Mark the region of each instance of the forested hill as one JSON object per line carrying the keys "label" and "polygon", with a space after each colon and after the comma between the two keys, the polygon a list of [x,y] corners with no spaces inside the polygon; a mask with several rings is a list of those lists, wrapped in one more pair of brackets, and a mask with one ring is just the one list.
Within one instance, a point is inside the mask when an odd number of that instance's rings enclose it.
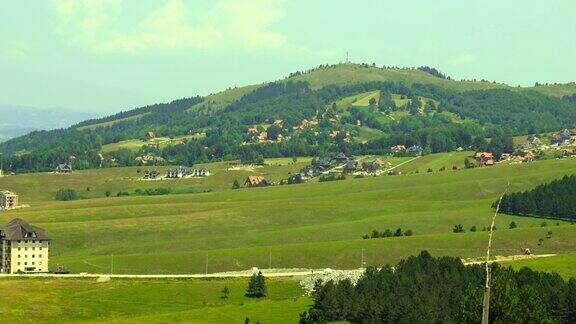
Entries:
{"label": "forested hill", "polygon": [[[36,132],[0,144],[0,150],[7,165],[14,171],[29,171],[50,170],[56,163],[70,162],[77,168],[123,165],[134,165],[136,156],[150,155],[160,157],[163,163],[188,164],[218,160],[242,159],[247,162],[258,162],[264,157],[330,154],[341,151],[353,154],[385,154],[393,144],[419,145],[427,152],[451,151],[460,146],[486,147],[485,137],[501,138],[491,143],[504,143],[494,151],[509,149],[506,138],[516,135],[547,132],[575,126],[576,104],[571,85],[549,85],[530,88],[518,88],[484,80],[457,81],[432,68],[403,69],[362,64],[338,64],[295,73],[280,81],[231,89],[204,97],[197,96],[139,108],[103,118],[85,121],[66,129]],[[146,142],[147,132],[154,132],[158,138],[173,139],[162,144]],[[130,140],[130,146],[122,146]]]}

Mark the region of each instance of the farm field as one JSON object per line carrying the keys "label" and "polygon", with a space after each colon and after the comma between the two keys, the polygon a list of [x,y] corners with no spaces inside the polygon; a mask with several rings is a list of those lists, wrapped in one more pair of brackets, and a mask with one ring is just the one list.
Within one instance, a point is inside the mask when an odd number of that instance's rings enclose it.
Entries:
{"label": "farm field", "polygon": [[[475,257],[483,255],[488,234],[480,230],[489,224],[492,214],[491,206],[510,180],[512,191],[525,189],[573,172],[576,160],[568,159],[453,171],[374,177],[319,183],[314,180],[305,184],[234,190],[229,190],[232,178],[241,179],[251,171],[222,172],[228,164],[221,165],[221,175],[200,179],[190,179],[190,185],[200,185],[196,180],[214,188],[214,192],[158,196],[103,197],[101,185],[112,185],[95,171],[85,171],[95,183],[90,193],[99,198],[62,202],[51,201],[53,194],[43,192],[63,186],[81,189],[86,184],[81,171],[70,175],[34,174],[0,178],[0,187],[23,191],[23,200],[33,207],[0,213],[0,221],[4,223],[15,217],[20,217],[47,230],[52,239],[51,265],[65,264],[74,272],[106,273],[110,271],[110,263],[113,255],[115,273],[202,273],[208,268],[208,272],[240,270],[271,265],[277,268],[359,268],[363,249],[366,264],[378,266],[396,261],[425,249],[436,255]],[[576,249],[576,226],[565,222],[548,220],[546,229],[541,227],[542,219],[515,216],[499,215],[493,255],[516,255],[528,246],[535,253],[573,253]],[[414,236],[365,240],[361,238],[373,230],[397,229],[413,230]],[[425,156],[403,165],[408,174],[417,163],[417,169],[441,163]],[[292,168],[299,169],[300,165],[284,161],[287,165],[264,167],[262,171],[287,173]],[[160,186],[151,182],[118,180],[114,184],[118,190],[134,182],[138,188],[141,182],[151,187]],[[552,227],[555,235],[541,247],[536,243]],[[136,175],[135,168],[98,170],[120,175],[129,170]],[[455,224],[462,224],[467,233],[451,233]],[[462,157],[438,155],[443,162]],[[515,221],[519,228],[507,230],[510,221]],[[479,232],[468,231],[475,225]],[[172,181],[160,181],[163,186]]]}
{"label": "farm field", "polygon": [[[258,300],[244,297],[248,279],[202,280],[177,280],[171,279],[155,280],[133,279],[116,279],[105,282],[98,282],[94,279],[15,279],[0,279],[0,289],[4,292],[0,298],[0,312],[4,318],[10,318],[12,322],[33,322],[41,318],[44,323],[89,321],[94,322],[119,323],[166,322],[219,323],[243,323],[247,317],[253,322],[268,323],[297,322],[299,313],[306,310],[311,301],[309,297],[305,297],[297,280],[291,278],[283,279],[267,279],[268,296]],[[230,296],[225,299],[221,298],[221,292],[225,285],[230,289]]]}

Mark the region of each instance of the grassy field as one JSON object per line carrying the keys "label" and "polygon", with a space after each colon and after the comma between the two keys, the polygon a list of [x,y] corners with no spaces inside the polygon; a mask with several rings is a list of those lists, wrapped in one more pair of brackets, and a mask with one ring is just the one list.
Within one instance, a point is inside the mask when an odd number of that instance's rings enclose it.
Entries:
{"label": "grassy field", "polygon": [[[421,157],[402,166],[407,175],[373,177],[321,183],[314,181],[305,184],[235,190],[229,189],[233,179],[256,173],[271,175],[285,174],[307,163],[299,160],[295,165],[285,160],[269,161],[272,165],[253,171],[227,171],[228,163],[210,165],[216,175],[207,178],[176,181],[137,181],[130,178],[137,175],[136,168],[124,168],[77,172],[70,175],[36,174],[0,178],[0,187],[21,192],[23,201],[33,207],[0,213],[0,221],[4,223],[15,217],[21,217],[46,229],[52,238],[52,265],[65,264],[75,272],[108,272],[113,254],[116,273],[175,273],[204,272],[207,259],[209,272],[246,269],[253,266],[267,267],[271,252],[273,267],[332,268],[355,268],[359,266],[362,250],[369,265],[379,265],[395,262],[426,248],[435,255],[452,255],[464,257],[477,257],[483,254],[487,236],[485,232],[455,234],[451,231],[455,224],[463,224],[466,229],[476,225],[480,229],[488,225],[492,212],[490,205],[504,189],[508,180],[512,190],[524,190],[538,184],[574,172],[576,159],[540,161],[528,164],[500,165],[494,167],[430,173],[422,172],[428,167],[438,168],[462,160],[466,152]],[[576,226],[562,222],[548,221],[548,227],[554,226],[554,237],[542,246],[536,244],[549,228],[540,228],[541,219],[502,215],[497,220],[495,255],[511,255],[521,253],[522,248],[529,247],[536,253],[573,253],[576,248]],[[130,188],[172,186],[194,186],[202,188],[213,188],[214,192],[160,196],[139,196],[104,198],[103,192],[112,186],[116,191]],[[52,201],[53,190],[61,186],[81,188],[91,182],[93,189],[85,195],[96,198],[67,202]],[[362,236],[374,230],[395,229],[399,227],[414,231],[413,237],[362,240]],[[118,178],[112,181],[98,172],[114,173]],[[520,227],[513,230],[506,229],[512,220]],[[390,159],[396,164],[409,158]],[[409,173],[418,168],[419,174]]]}
{"label": "grassy field", "polygon": [[[244,296],[248,279],[204,280],[172,280],[116,279],[106,282],[97,282],[93,279],[2,279],[0,283],[0,289],[4,292],[0,297],[0,312],[5,320],[9,319],[11,323],[31,323],[40,320],[44,323],[80,322],[133,323],[171,323],[175,322],[210,323],[243,323],[247,317],[254,323],[276,323],[297,322],[299,313],[306,310],[311,301],[309,297],[303,297],[303,291],[295,279],[267,279],[268,296],[261,299],[251,299]],[[230,296],[226,299],[221,299],[221,291],[225,285],[230,289]]]}
{"label": "grassy field", "polygon": [[452,171],[453,165],[460,169],[464,168],[464,159],[472,157],[475,152],[465,151],[463,152],[453,152],[442,154],[431,154],[420,157],[395,169],[396,172],[409,173],[418,171],[420,173],[426,172],[429,168],[433,170],[433,172],[438,172],[442,167],[446,167],[446,171]]}
{"label": "grassy field", "polygon": [[84,126],[76,128],[79,130],[91,130],[95,129],[99,127],[107,127],[115,124],[119,122],[125,121],[136,120],[145,116],[149,114],[150,113],[145,113],[137,115],[136,115],[111,121],[94,124]]}
{"label": "grassy field", "polygon": [[[123,148],[128,149],[133,151],[137,151],[150,142],[138,139],[132,139],[130,140],[126,140],[115,143],[107,144],[102,146],[101,153],[109,153]],[[204,136],[199,134],[197,135],[190,135],[171,138],[165,137],[159,137],[155,139],[155,143],[161,148],[163,148],[169,145],[174,145],[178,141],[197,139]]]}
{"label": "grassy field", "polygon": [[535,259],[523,260],[511,262],[504,262],[500,264],[507,266],[509,265],[516,269],[519,269],[523,267],[528,267],[534,270],[550,272],[556,272],[566,279],[572,278],[576,278],[576,254],[567,254],[544,258]]}

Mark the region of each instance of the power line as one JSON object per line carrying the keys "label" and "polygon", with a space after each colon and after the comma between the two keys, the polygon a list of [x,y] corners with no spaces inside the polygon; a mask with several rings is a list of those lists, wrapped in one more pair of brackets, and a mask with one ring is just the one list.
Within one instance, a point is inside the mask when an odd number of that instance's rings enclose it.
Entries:
{"label": "power line", "polygon": [[489,322],[490,294],[491,292],[490,286],[491,282],[491,267],[489,263],[490,259],[490,253],[492,242],[493,232],[495,224],[495,220],[499,210],[501,202],[505,194],[507,193],[510,184],[509,181],[503,193],[500,197],[497,204],[495,212],[493,216],[489,234],[488,246],[487,247],[485,267],[486,275],[485,291],[484,294],[483,303],[482,324],[488,324]]}

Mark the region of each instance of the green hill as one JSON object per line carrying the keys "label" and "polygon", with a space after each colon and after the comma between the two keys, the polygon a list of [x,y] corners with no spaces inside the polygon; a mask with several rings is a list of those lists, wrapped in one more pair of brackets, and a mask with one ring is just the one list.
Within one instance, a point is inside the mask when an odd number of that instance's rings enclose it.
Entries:
{"label": "green hill", "polygon": [[[491,82],[455,81],[430,68],[383,68],[362,64],[336,64],[294,73],[280,81],[230,89],[204,97],[197,96],[138,108],[102,118],[85,121],[67,129],[35,132],[0,144],[0,152],[11,172],[50,171],[57,163],[70,162],[77,169],[118,166],[136,166],[138,157],[154,155],[172,164],[187,164],[240,159],[246,163],[260,162],[263,158],[319,155],[343,151],[349,154],[387,154],[391,146],[398,144],[421,146],[427,152],[445,152],[468,146],[483,147],[481,139],[504,134],[514,136],[555,131],[576,126],[576,101],[560,98],[559,86],[541,86],[526,90]],[[149,140],[146,135],[151,131],[160,139]],[[372,97],[376,101],[374,106],[368,105]],[[276,120],[279,124],[271,127]]]}

